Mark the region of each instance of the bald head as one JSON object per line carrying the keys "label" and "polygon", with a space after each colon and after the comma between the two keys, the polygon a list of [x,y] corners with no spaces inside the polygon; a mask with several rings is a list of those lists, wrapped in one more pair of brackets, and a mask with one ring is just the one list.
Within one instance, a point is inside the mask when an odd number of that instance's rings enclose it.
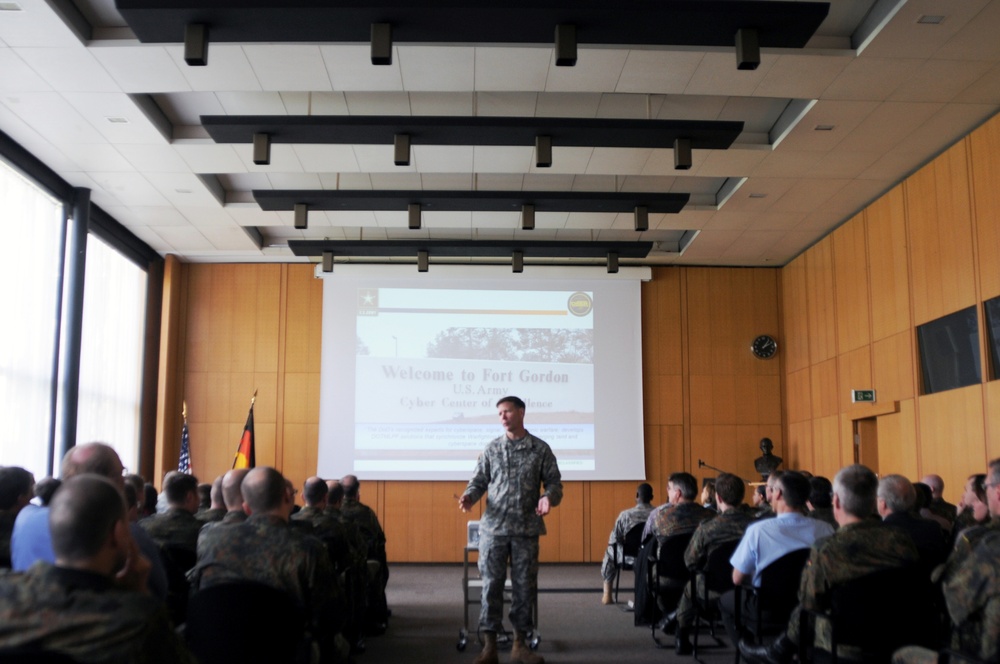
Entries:
{"label": "bald head", "polygon": [[[109,536],[119,522],[124,523],[126,509],[122,494],[118,486],[109,479],[98,475],[85,473],[76,475],[64,481],[50,503],[49,523],[56,563],[66,566],[84,566],[104,551]],[[124,559],[115,562],[114,568],[124,563]]]}
{"label": "bald head", "polygon": [[222,489],[223,499],[225,506],[228,511],[243,511],[243,506],[244,500],[241,488],[243,480],[250,470],[246,469],[233,469],[224,474],[222,481]]}
{"label": "bald head", "polygon": [[223,480],[223,476],[217,476],[212,483],[210,493],[210,503],[212,509],[221,509],[225,508],[222,488]]}
{"label": "bald head", "polygon": [[942,498],[944,487],[944,481],[939,475],[931,474],[922,478],[921,483],[926,484],[931,490],[932,497],[934,500],[938,500]]}
{"label": "bald head", "polygon": [[358,479],[355,475],[345,475],[341,480],[341,485],[343,488],[345,498],[354,500],[359,497],[360,487],[360,483]]}
{"label": "bald head", "polygon": [[916,503],[916,491],[910,481],[902,475],[894,474],[885,476],[879,480],[877,492],[879,514],[884,517],[891,513],[903,513],[911,511]]}
{"label": "bald head", "polygon": [[344,490],[340,480],[327,480],[326,484],[328,488],[327,502],[328,506],[339,507],[343,501],[344,495]]}
{"label": "bald head", "polygon": [[276,469],[269,467],[258,467],[249,471],[243,481],[242,488],[244,502],[252,514],[269,514],[281,516],[287,519],[291,509],[291,501],[286,480]]}
{"label": "bald head", "polygon": [[64,481],[78,474],[91,473],[108,478],[120,488],[124,486],[124,479],[123,474],[124,468],[116,451],[108,445],[96,442],[76,446],[70,449],[63,458],[61,468],[61,476]]}
{"label": "bald head", "polygon": [[326,503],[329,490],[326,482],[318,476],[314,476],[307,479],[303,486],[303,496],[307,505],[315,507],[324,507]]}

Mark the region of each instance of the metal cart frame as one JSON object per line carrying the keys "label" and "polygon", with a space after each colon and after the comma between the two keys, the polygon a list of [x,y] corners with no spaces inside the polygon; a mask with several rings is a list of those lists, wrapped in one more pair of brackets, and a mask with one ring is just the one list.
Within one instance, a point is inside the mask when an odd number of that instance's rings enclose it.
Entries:
{"label": "metal cart frame", "polygon": [[[482,581],[478,574],[478,566],[475,562],[471,564],[477,570],[474,576],[470,574],[470,552],[476,552],[478,561],[478,541],[464,546],[462,587],[463,593],[463,627],[460,631],[456,647],[458,651],[464,651],[468,643],[469,631],[469,607],[474,604],[481,605],[481,597]],[[532,650],[536,650],[540,644],[541,638],[537,628],[538,622],[538,597],[536,592],[532,602],[532,617],[536,628],[527,635],[527,643]],[[497,645],[511,645],[513,641],[513,633],[505,631],[497,634]],[[510,603],[511,579],[508,572],[504,590],[504,603]],[[475,634],[475,642],[480,643],[478,623]]]}

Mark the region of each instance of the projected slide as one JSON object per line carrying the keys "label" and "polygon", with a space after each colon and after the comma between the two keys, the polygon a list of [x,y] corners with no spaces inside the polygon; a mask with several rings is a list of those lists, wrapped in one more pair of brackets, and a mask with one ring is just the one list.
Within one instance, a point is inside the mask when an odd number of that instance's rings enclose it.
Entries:
{"label": "projected slide", "polygon": [[435,266],[432,274],[417,274],[408,266],[338,266],[336,273],[324,276],[322,342],[317,472],[321,477],[340,477],[350,472],[364,479],[415,480],[468,480],[485,445],[505,432],[498,421],[496,401],[511,394],[526,401],[525,428],[551,445],[565,479],[645,479],[642,410],[640,280],[632,275],[598,278],[579,268],[533,268],[531,277],[488,266]]}
{"label": "projected slide", "polygon": [[507,394],[546,393],[544,400],[527,398],[532,432],[551,444],[564,470],[594,470],[594,294],[580,291],[482,291],[406,288],[360,288],[357,292],[357,354],[355,378],[355,469],[374,472],[400,469],[470,471],[485,441],[498,435],[496,400]]}

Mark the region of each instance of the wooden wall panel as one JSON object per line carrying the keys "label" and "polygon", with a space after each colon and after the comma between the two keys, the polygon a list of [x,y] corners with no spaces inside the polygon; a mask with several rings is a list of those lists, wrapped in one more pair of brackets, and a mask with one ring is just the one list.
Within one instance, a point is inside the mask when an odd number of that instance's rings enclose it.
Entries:
{"label": "wooden wall panel", "polygon": [[812,465],[786,466],[788,468],[795,468],[808,470],[814,474],[822,475],[832,479],[838,470],[849,463],[853,463],[853,456],[845,459],[841,455],[840,418],[836,415],[813,419]]}
{"label": "wooden wall panel", "polygon": [[783,348],[779,350],[783,355],[784,368],[787,373],[792,373],[808,368],[810,364],[809,347],[810,343],[808,305],[809,296],[807,282],[807,262],[805,256],[800,256],[782,270],[782,286],[781,295],[783,318],[782,322],[783,334],[781,340]]}
{"label": "wooden wall panel", "polygon": [[837,361],[835,358],[813,365],[810,375],[810,385],[812,408],[811,413],[813,419],[832,416],[839,412]]}
{"label": "wooden wall panel", "polygon": [[812,419],[788,424],[788,442],[785,448],[785,453],[778,455],[783,457],[785,468],[800,468],[809,469],[815,467],[813,448],[813,439],[814,435]]}
{"label": "wooden wall panel", "polygon": [[863,213],[856,216],[832,235],[836,300],[836,312],[838,352],[844,353],[867,346],[871,341],[870,305],[866,229],[865,217]]}
{"label": "wooden wall panel", "polygon": [[812,416],[811,379],[811,371],[808,367],[791,373],[786,376],[787,391],[787,417],[789,423],[797,423],[809,420]]}
{"label": "wooden wall panel", "polygon": [[985,408],[987,420],[986,425],[986,456],[988,460],[1000,457],[1000,380],[989,381],[984,387],[985,397]]}
{"label": "wooden wall panel", "polygon": [[879,340],[911,329],[910,304],[910,291],[906,229],[906,205],[901,184],[875,202],[865,210],[868,236],[867,240],[870,281],[872,339]]}
{"label": "wooden wall panel", "polygon": [[836,334],[837,326],[835,304],[835,286],[833,266],[833,244],[831,239],[827,238],[816,245],[805,254],[808,299],[807,304],[809,343],[809,360],[812,365],[834,358],[837,352]]}
{"label": "wooden wall panel", "polygon": [[[852,351],[841,354],[838,359],[838,375],[839,379],[837,391],[839,412],[848,412],[856,410],[858,406],[866,407],[866,404],[852,404],[851,399],[851,389],[873,389],[871,346],[865,346]],[[884,400],[887,396],[876,394],[877,398]]]}
{"label": "wooden wall panel", "polygon": [[911,399],[916,395],[915,386],[915,363],[912,332],[906,331],[885,338],[873,344],[874,385],[878,386],[877,398],[882,401],[889,401]]}
{"label": "wooden wall panel", "polygon": [[997,185],[1000,180],[1000,160],[996,159],[1000,152],[1000,118],[994,117],[972,134],[969,138],[971,169],[972,176],[979,269],[981,284],[981,299],[988,299],[1000,295],[1000,225],[996,222],[1000,217],[1000,189]]}
{"label": "wooden wall panel", "polygon": [[957,502],[967,477],[973,473],[983,472],[986,450],[983,410],[983,387],[977,385],[920,397],[918,415],[920,442],[920,474],[934,473],[940,475],[945,481],[947,498],[952,502]]}
{"label": "wooden wall panel", "polygon": [[914,399],[900,401],[900,407],[897,413],[877,417],[880,473],[885,474],[901,474],[909,478],[919,479],[919,462],[916,441],[917,429]]}
{"label": "wooden wall panel", "polygon": [[911,269],[914,323],[918,325],[975,304],[973,237],[965,142],[950,149],[912,176],[905,184],[909,247],[911,254]]}

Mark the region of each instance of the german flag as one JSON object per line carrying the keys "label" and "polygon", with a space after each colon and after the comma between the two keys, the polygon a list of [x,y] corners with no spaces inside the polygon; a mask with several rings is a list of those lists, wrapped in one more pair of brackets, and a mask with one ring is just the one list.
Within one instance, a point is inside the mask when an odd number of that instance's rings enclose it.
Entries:
{"label": "german flag", "polygon": [[233,465],[234,469],[255,467],[254,421],[253,416],[253,404],[251,403],[250,409],[234,460]]}

